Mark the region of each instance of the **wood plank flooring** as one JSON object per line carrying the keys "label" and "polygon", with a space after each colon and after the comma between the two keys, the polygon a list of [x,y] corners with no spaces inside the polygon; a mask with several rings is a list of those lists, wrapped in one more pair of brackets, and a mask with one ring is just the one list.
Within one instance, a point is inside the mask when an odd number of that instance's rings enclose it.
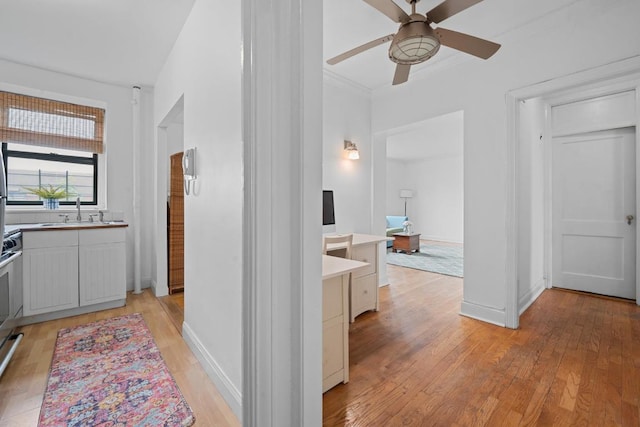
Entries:
{"label": "wood plank flooring", "polygon": [[[630,302],[558,290],[547,290],[521,318],[521,329],[514,331],[459,316],[462,293],[462,279],[388,265],[391,286],[381,288],[381,311],[362,314],[350,327],[350,382],[332,389],[323,395],[324,426],[441,426],[595,425],[640,426],[640,308]],[[0,382],[0,426],[35,426],[58,329],[130,312],[142,312],[170,369],[196,415],[196,426],[223,426],[239,424],[178,333],[182,320],[181,295],[166,297],[160,302],[146,292],[139,296],[128,295],[128,307],[24,327],[25,338]]]}
{"label": "wood plank flooring", "polygon": [[640,426],[640,308],[631,302],[557,290],[547,290],[521,318],[521,328],[515,332],[458,315],[462,296],[462,279],[388,265],[391,286],[381,288],[381,311],[362,314],[350,327],[350,383],[334,387],[323,396],[324,426],[440,426],[603,425]]}
{"label": "wood plank flooring", "polygon": [[146,289],[141,295],[128,294],[126,307],[31,325],[23,327],[24,337],[6,371],[0,379],[0,426],[23,427],[36,427],[47,379],[58,329],[60,329],[120,315],[137,312],[141,312],[168,367],[196,417],[196,426],[240,426],[239,422],[184,341],[160,302]]}

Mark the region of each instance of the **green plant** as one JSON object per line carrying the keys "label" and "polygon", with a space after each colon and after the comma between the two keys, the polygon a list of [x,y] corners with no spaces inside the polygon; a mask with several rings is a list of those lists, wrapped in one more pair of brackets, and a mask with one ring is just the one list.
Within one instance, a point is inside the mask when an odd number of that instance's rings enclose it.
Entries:
{"label": "green plant", "polygon": [[43,199],[63,199],[71,195],[61,186],[54,187],[49,183],[48,187],[44,186],[36,188],[22,187],[27,191],[38,196]]}

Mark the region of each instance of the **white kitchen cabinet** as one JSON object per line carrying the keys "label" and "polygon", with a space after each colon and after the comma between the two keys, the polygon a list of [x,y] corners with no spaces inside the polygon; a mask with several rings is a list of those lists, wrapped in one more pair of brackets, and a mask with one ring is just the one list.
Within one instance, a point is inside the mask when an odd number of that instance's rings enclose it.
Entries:
{"label": "white kitchen cabinet", "polygon": [[23,233],[23,315],[28,316],[78,307],[78,230],[72,230],[64,231],[52,230],[46,231]]}
{"label": "white kitchen cabinet", "polygon": [[88,229],[79,231],[79,298],[80,306],[88,305],[126,298],[126,270],[125,247],[125,232],[123,227],[114,229]]}
{"label": "white kitchen cabinet", "polygon": [[[29,316],[87,307],[83,312],[91,311],[93,305],[101,309],[100,304],[126,299],[126,264],[125,227],[84,227],[71,230],[55,230],[35,231],[31,230],[23,232],[23,263],[24,315]],[[73,315],[78,313],[71,311],[62,315]]]}

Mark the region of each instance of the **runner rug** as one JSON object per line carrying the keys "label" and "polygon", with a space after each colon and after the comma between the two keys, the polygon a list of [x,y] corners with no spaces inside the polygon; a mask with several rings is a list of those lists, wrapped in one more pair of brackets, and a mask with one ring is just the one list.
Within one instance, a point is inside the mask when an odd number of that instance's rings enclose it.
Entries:
{"label": "runner rug", "polygon": [[61,330],[58,334],[47,386],[39,418],[39,427],[62,426],[191,426],[195,421],[194,416],[167,368],[147,326],[140,314],[136,313]]}

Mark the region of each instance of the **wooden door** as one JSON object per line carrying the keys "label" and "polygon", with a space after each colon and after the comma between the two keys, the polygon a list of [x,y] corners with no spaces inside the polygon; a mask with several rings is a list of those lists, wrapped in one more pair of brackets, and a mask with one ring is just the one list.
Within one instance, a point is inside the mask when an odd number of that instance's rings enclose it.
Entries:
{"label": "wooden door", "polygon": [[553,204],[553,286],[633,299],[636,293],[636,163],[635,133],[633,129],[620,129],[553,138],[552,190]]}
{"label": "wooden door", "polygon": [[168,285],[170,294],[184,289],[184,191],[183,182],[182,159],[183,153],[179,152],[170,156],[170,181],[168,203]]}

